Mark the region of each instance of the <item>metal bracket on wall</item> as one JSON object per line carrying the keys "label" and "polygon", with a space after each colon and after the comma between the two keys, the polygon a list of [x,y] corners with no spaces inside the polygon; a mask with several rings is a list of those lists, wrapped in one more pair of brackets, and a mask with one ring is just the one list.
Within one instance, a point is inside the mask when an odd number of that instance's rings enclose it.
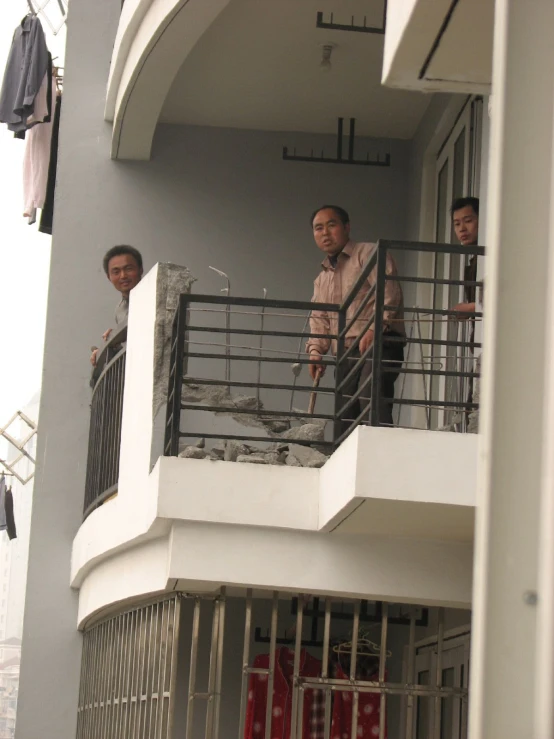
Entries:
{"label": "metal bracket on wall", "polygon": [[383,21],[381,27],[371,26],[367,26],[367,17],[364,16],[363,25],[356,24],[354,16],[351,16],[351,24],[340,24],[334,22],[334,14],[331,12],[329,21],[324,21],[324,13],[320,11],[317,15],[316,27],[320,29],[354,32],[368,33],[373,34],[384,35],[385,32],[386,22],[387,0],[384,0]]}
{"label": "metal bracket on wall", "polygon": [[288,146],[283,148],[283,160],[288,161],[297,161],[318,163],[389,167],[391,163],[391,158],[388,152],[382,160],[379,154],[376,159],[370,159],[368,153],[365,159],[354,159],[355,125],[355,118],[350,118],[349,145],[348,158],[344,159],[342,155],[343,135],[343,118],[338,118],[337,143],[337,157],[325,157],[323,149],[320,156],[315,155],[312,148],[310,156],[296,155],[296,147],[293,151],[293,154],[289,154]]}

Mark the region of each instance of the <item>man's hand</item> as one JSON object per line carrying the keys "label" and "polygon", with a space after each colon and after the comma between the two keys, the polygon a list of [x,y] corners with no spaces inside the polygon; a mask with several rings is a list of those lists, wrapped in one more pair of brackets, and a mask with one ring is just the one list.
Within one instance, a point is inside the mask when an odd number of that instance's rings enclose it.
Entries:
{"label": "man's hand", "polygon": [[112,332],[112,329],[110,328],[103,333],[102,338],[104,342],[107,342]]}
{"label": "man's hand", "polygon": [[316,377],[318,376],[321,378],[325,373],[325,366],[316,362],[321,362],[321,355],[319,352],[311,350],[310,355],[310,360],[315,363],[308,365],[311,378],[315,381]]}
{"label": "man's hand", "polygon": [[476,305],[474,301],[469,303],[461,303],[455,306],[452,310],[457,312],[459,315],[453,316],[454,320],[460,321],[469,319],[476,310]]}
{"label": "man's hand", "polygon": [[96,367],[97,361],[97,356],[100,350],[96,347],[91,347],[91,351],[92,351],[90,359],[90,362],[93,367]]}
{"label": "man's hand", "polygon": [[368,329],[362,337],[360,341],[359,346],[360,355],[363,355],[370,347],[373,343],[374,339],[374,329]]}

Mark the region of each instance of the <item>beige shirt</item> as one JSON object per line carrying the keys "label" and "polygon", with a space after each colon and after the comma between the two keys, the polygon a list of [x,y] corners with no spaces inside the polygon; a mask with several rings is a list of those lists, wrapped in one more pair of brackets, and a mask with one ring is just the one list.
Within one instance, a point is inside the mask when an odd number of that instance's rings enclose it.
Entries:
{"label": "beige shirt", "polygon": [[[322,263],[322,271],[315,280],[312,302],[321,302],[342,304],[364,268],[376,249],[376,245],[372,243],[357,243],[349,241],[338,256],[336,267],[333,267],[327,256]],[[394,309],[384,311],[384,332],[392,331],[405,336],[404,322],[403,297],[401,287],[397,280],[387,280],[385,284],[385,305],[395,306]],[[313,310],[310,319],[310,333],[338,334],[338,314],[324,311]],[[354,341],[368,323],[373,325],[375,310],[375,293],[366,304],[357,320],[347,331],[345,342],[346,348]],[[376,267],[369,274],[367,282],[360,290],[347,311],[347,326],[351,320],[364,298],[376,282]],[[331,341],[327,339],[309,338],[306,348],[307,352],[314,350],[323,355],[331,348],[334,355],[336,351],[336,340]],[[386,273],[390,275],[397,275],[397,269],[393,257],[387,252]]]}

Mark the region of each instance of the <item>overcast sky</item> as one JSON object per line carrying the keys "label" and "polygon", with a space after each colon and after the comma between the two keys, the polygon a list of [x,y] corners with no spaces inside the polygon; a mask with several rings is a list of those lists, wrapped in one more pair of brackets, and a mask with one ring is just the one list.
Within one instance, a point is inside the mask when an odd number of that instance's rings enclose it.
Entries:
{"label": "overcast sky", "polygon": [[[22,216],[22,164],[25,142],[13,138],[4,124],[0,124],[0,293],[2,336],[2,351],[0,365],[0,426],[4,425],[15,411],[22,408],[32,395],[40,389],[50,254],[50,237],[38,231],[37,224],[30,227]],[[2,0],[0,11],[0,69],[3,76],[14,30],[27,12],[27,0]],[[55,38],[43,22],[49,48],[53,56],[59,56],[58,63],[62,65],[65,36],[64,31]]]}

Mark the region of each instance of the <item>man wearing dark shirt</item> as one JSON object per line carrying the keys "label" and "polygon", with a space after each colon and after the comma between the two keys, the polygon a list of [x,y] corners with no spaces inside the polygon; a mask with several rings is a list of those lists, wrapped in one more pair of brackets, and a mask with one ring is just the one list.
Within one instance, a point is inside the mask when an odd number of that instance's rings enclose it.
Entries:
{"label": "man wearing dark shirt", "polygon": [[[115,311],[115,320],[117,326],[126,322],[128,314],[129,298],[130,291],[140,282],[143,274],[143,263],[141,253],[132,246],[121,245],[112,247],[105,255],[103,259],[103,267],[107,277],[117,291],[121,293],[121,300]],[[93,348],[90,360],[92,365],[96,367],[97,356],[100,350],[97,348]],[[102,339],[107,342],[112,332],[111,328],[104,332]]]}

